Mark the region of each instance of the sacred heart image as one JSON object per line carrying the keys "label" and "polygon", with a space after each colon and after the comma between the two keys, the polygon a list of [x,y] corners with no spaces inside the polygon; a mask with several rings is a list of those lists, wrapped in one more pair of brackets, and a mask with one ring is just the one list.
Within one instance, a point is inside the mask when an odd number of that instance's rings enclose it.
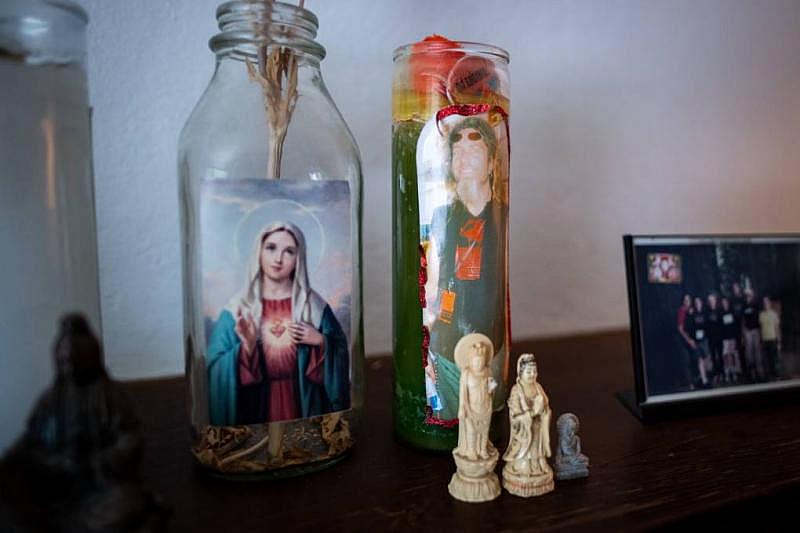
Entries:
{"label": "sacred heart image", "polygon": [[316,182],[284,180],[204,180],[201,205],[202,233],[203,318],[206,332],[205,375],[207,386],[207,423],[216,426],[248,425],[297,420],[349,409],[351,401],[351,343],[353,338],[351,308],[353,256],[351,242],[352,208],[348,183],[342,180]]}

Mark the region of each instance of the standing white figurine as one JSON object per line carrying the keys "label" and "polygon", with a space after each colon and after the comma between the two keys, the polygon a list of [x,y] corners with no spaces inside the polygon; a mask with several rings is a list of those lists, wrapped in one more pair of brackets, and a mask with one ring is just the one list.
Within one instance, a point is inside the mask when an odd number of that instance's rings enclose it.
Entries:
{"label": "standing white figurine", "polygon": [[499,453],[490,441],[488,437],[492,414],[492,397],[497,384],[491,375],[490,364],[494,354],[494,350],[491,340],[483,334],[473,333],[462,337],[456,345],[454,352],[455,361],[461,372],[459,383],[459,435],[457,448],[452,452],[457,468],[448,486],[449,493],[456,499],[469,502],[480,502],[493,500],[501,494],[499,479],[493,471],[499,458]]}
{"label": "standing white figurine", "polygon": [[533,354],[522,354],[517,363],[517,380],[510,393],[508,401],[511,431],[509,446],[503,457],[506,462],[503,472],[503,485],[510,493],[524,497],[539,496],[554,489],[553,472],[547,461],[551,454],[549,429],[551,417],[549,401],[542,387],[537,381],[537,365]]}

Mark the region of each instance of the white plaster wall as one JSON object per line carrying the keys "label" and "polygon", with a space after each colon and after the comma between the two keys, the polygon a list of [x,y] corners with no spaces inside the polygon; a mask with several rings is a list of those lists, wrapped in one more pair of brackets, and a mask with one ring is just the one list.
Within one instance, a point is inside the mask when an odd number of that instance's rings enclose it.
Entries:
{"label": "white plaster wall", "polygon": [[[405,1],[307,0],[322,22],[318,39],[328,50],[322,74],[362,149],[365,179],[365,321],[368,353],[391,351],[390,96],[392,48],[437,32],[452,38],[496,43],[510,51],[512,82],[512,307],[515,338],[625,327],[628,323],[621,237],[622,233],[739,232],[800,231],[800,1],[728,0],[485,1],[421,0]],[[108,362],[115,376],[129,378],[182,373],[181,293],[175,145],[181,127],[212,73],[213,57],[205,43],[214,32],[216,0],[80,0],[91,16],[89,39],[91,97],[94,107],[94,143],[103,319]]]}

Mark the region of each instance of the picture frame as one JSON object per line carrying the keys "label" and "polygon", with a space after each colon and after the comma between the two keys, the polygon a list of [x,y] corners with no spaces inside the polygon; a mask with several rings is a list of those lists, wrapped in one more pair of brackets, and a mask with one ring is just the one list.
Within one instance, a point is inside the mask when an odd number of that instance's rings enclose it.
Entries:
{"label": "picture frame", "polygon": [[720,234],[716,235],[627,235],[623,237],[629,305],[634,378],[634,390],[618,394],[620,399],[643,421],[759,406],[800,399],[800,234]]}

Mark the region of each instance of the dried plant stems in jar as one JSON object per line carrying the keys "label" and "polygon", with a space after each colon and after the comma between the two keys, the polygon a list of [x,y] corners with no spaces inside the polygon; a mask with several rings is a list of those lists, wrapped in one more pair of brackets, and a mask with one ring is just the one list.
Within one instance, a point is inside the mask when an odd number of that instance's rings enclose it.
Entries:
{"label": "dried plant stems in jar", "polygon": [[[298,97],[297,86],[298,64],[296,55],[290,48],[268,43],[258,48],[257,66],[250,60],[246,61],[249,78],[253,81],[259,83],[262,89],[268,121],[268,156],[267,179],[279,179],[283,146],[289,124]],[[300,0],[299,7],[303,8],[304,1]],[[268,2],[271,9],[272,2]]]}

